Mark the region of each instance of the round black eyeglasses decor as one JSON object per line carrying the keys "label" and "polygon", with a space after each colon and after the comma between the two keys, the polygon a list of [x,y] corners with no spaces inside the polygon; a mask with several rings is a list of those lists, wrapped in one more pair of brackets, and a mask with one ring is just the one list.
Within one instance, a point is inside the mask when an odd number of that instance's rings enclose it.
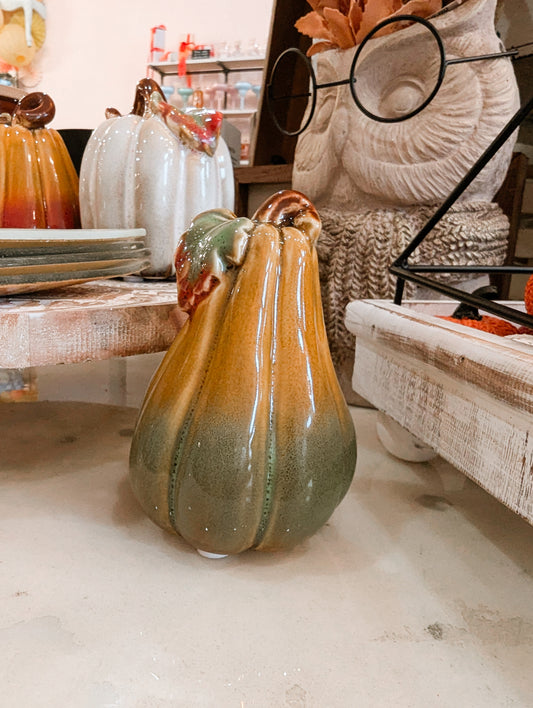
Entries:
{"label": "round black eyeglasses decor", "polygon": [[[361,112],[373,120],[384,123],[396,123],[410,119],[422,111],[434,98],[440,89],[445,76],[446,68],[451,65],[482,60],[518,56],[518,50],[514,49],[484,55],[447,59],[442,39],[436,28],[427,19],[412,15],[401,15],[388,18],[375,26],[358,46],[351,65],[349,78],[318,85],[311,60],[298,48],[289,48],[280,54],[273,67],[267,87],[267,103],[272,118],[278,130],[288,136],[298,136],[309,126],[315,111],[317,100],[317,90],[335,87],[348,84],[352,98]],[[405,22],[421,25],[430,32],[436,44],[439,58],[439,66],[434,86],[426,98],[412,110],[400,116],[390,117],[381,116],[368,109],[360,99],[357,92],[356,67],[363,51],[369,41],[381,30],[391,24]],[[303,62],[309,77],[310,88],[306,93],[276,95],[275,88],[280,82],[278,76],[286,72],[287,58],[291,56]],[[311,102],[305,121],[295,130],[287,130],[280,122],[275,103],[300,98],[310,98]]]}

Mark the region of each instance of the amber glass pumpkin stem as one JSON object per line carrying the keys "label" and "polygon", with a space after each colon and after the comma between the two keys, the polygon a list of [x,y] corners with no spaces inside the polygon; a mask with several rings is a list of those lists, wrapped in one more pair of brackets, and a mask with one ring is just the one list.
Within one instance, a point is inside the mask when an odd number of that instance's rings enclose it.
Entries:
{"label": "amber glass pumpkin stem", "polygon": [[152,79],[145,78],[138,82],[136,89],[134,104],[131,113],[142,117],[146,117],[152,114],[151,99],[154,93],[159,94],[164,101],[165,98],[159,85]]}
{"label": "amber glass pumpkin stem", "polygon": [[79,188],[78,177],[67,149],[59,133],[46,125],[55,117],[55,106],[51,97],[44,93],[34,91],[18,101],[13,113],[12,125],[0,123],[0,154],[4,156],[0,161],[0,228],[44,228],[55,229],[80,227],[79,204],[78,196]]}
{"label": "amber glass pumpkin stem", "polygon": [[21,125],[29,129],[35,129],[42,128],[52,121],[55,115],[55,105],[51,97],[47,94],[40,92],[35,92],[27,95],[22,98],[15,109],[13,116],[13,122]]}

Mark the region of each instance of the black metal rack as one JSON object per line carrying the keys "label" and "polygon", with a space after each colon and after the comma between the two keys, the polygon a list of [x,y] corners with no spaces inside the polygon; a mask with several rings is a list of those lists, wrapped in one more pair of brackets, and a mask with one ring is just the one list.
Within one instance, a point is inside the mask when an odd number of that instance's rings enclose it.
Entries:
{"label": "black metal rack", "polygon": [[500,273],[525,274],[533,273],[533,266],[506,265],[502,266],[458,266],[423,264],[411,265],[408,259],[439,221],[513,133],[529,115],[533,109],[533,96],[515,114],[444,202],[435,212],[406,248],[389,268],[390,272],[397,277],[394,304],[401,305],[406,280],[426,287],[459,302],[470,305],[523,326],[533,329],[533,316],[498,302],[490,301],[474,293],[468,293],[450,285],[435,280],[423,274],[439,273],[486,274]]}

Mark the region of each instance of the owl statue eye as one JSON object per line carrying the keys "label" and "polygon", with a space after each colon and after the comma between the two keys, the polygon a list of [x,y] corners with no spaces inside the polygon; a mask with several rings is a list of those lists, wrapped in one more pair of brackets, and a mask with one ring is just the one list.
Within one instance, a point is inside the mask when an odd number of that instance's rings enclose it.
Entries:
{"label": "owl statue eye", "polygon": [[358,68],[354,87],[361,108],[373,117],[386,120],[400,119],[404,116],[409,116],[420,110],[431,100],[436,85],[438,74],[438,63],[422,67],[416,74],[412,71],[404,72],[393,67],[386,73],[377,73],[374,67],[367,64],[368,70],[363,66]]}
{"label": "owl statue eye", "polygon": [[352,94],[361,110],[377,120],[392,121],[407,117],[419,111],[427,105],[436,94],[442,78],[442,58],[440,45],[436,35],[425,26],[415,25],[389,35],[388,41],[374,43],[370,41],[364,50],[355,54],[351,70],[353,81],[351,86]]}
{"label": "owl statue eye", "polygon": [[427,87],[424,83],[413,77],[407,77],[398,79],[392,86],[388,86],[386,90],[382,92],[377,109],[379,114],[389,118],[396,118],[413,113],[427,98]]}

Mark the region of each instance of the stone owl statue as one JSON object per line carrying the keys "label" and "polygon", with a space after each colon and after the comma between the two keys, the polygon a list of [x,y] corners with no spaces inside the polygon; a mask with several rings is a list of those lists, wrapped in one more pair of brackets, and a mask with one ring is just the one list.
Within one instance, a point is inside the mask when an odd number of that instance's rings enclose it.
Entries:
{"label": "stone owl statue", "polygon": [[[347,302],[363,298],[392,298],[396,282],[387,269],[457,185],[519,107],[519,92],[510,58],[502,57],[447,65],[439,91],[423,110],[401,122],[379,122],[365,115],[354,102],[348,84],[318,89],[316,107],[307,129],[299,135],[294,161],[293,188],[306,194],[319,209],[323,230],[317,244],[325,320],[333,361],[348,402],[357,403],[351,387],[355,340],[343,324]],[[508,170],[515,140],[510,138],[411,257],[411,262],[460,265],[502,265],[507,249],[508,221],[493,199]],[[440,57],[430,36],[419,23],[385,36],[377,36],[366,42],[357,60],[356,88],[370,105],[379,106],[387,116],[402,117],[431,92],[427,82],[435,82],[435,65]],[[496,53],[503,49],[494,27],[496,0],[467,0],[430,21],[442,39],[446,60]],[[327,50],[312,57],[318,86],[348,79],[356,48]],[[460,283],[469,291],[489,281],[485,276]],[[407,296],[436,299],[434,292],[421,292],[408,285]],[[441,276],[451,282],[459,276]]]}
{"label": "stone owl statue", "polygon": [[[441,203],[449,194],[518,108],[519,96],[513,68],[509,59],[502,58],[447,66],[442,86],[430,104],[416,116],[399,123],[380,123],[364,115],[354,103],[348,85],[318,90],[316,110],[309,126],[299,137],[294,162],[293,186],[307,195],[317,205],[343,209],[376,208]],[[425,56],[423,42],[415,48],[402,37],[403,31],[368,41],[361,59],[365,89],[398,106],[398,116],[412,93],[414,101],[428,79],[428,65],[435,59],[430,41]],[[461,6],[431,21],[442,37],[447,59],[500,52],[501,44],[494,27],[496,0],[467,0]],[[509,165],[514,142],[510,139],[460,199],[491,201],[503,180]],[[317,54],[315,68],[318,85],[348,78],[355,48],[344,50],[332,50]]]}

